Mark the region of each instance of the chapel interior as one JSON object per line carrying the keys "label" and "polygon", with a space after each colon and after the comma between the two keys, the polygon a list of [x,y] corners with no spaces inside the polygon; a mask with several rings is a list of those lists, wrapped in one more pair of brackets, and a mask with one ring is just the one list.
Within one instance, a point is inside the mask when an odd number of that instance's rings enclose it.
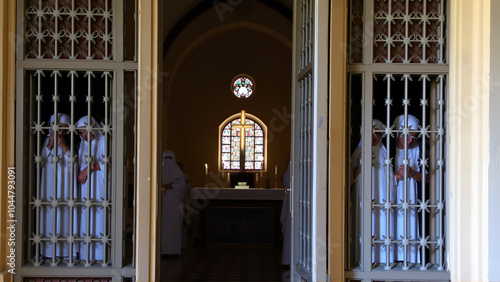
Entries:
{"label": "chapel interior", "polygon": [[[223,175],[219,165],[219,125],[229,117],[242,111],[257,117],[268,126],[266,169],[260,172],[250,172],[255,176],[254,187],[272,191],[276,187],[283,188],[282,177],[287,168],[290,157],[292,110],[291,88],[292,80],[292,0],[262,1],[258,0],[218,1],[189,0],[185,1],[170,1],[163,4],[163,72],[159,75],[161,91],[161,151],[173,150],[177,161],[182,164],[193,188],[207,187],[232,189],[226,171]],[[184,250],[196,249],[197,263],[206,264],[215,258],[205,253],[213,250],[226,257],[225,261],[233,261],[248,265],[250,260],[254,262],[259,261],[264,265],[275,265],[280,272],[282,240],[281,229],[279,220],[282,201],[280,197],[260,200],[245,199],[220,201],[209,197],[194,205],[194,215],[183,238]],[[234,77],[243,74],[250,76],[255,82],[254,94],[247,98],[238,98],[232,93],[231,84]],[[183,264],[190,264],[191,258],[163,258],[161,264],[161,277],[166,281],[173,278],[166,273],[180,272]],[[266,230],[272,234],[264,234],[255,241],[232,241],[237,232],[244,233],[256,226],[255,221],[262,223],[263,218],[267,225]],[[239,231],[220,225],[223,220],[239,221]],[[209,207],[218,207],[208,214]],[[232,269],[244,269],[236,265]],[[232,218],[227,218],[228,213],[232,214]]]}

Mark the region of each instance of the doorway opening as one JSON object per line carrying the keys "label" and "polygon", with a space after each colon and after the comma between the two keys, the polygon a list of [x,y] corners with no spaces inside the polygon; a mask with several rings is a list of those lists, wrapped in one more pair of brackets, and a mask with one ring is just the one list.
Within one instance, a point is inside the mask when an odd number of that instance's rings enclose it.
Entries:
{"label": "doorway opening", "polygon": [[[272,194],[284,186],[282,176],[287,169],[291,150],[291,125],[292,15],[292,0],[277,1],[208,1],[198,4],[186,1],[165,5],[163,18],[164,42],[163,72],[160,76],[162,91],[162,116],[161,151],[172,150],[188,178],[191,192],[186,194],[179,210],[183,216],[182,255],[166,255],[161,257],[161,281],[170,281],[191,279],[234,280],[240,276],[245,279],[280,281],[287,275],[287,267],[282,265],[282,234],[280,218],[283,199],[272,195],[260,199],[223,196],[227,191],[236,191],[227,177],[228,171],[220,168],[218,146],[219,125],[229,117],[242,111],[257,117],[268,126],[266,167],[257,172],[252,170],[254,186],[247,190],[261,189]],[[255,89],[250,97],[242,99],[232,93],[231,84],[234,77],[242,73],[250,75],[255,81]],[[267,227],[258,219],[259,215],[269,220]],[[249,234],[256,234],[253,241],[245,241]],[[256,232],[266,227],[268,232]],[[254,275],[267,275],[260,279]]]}

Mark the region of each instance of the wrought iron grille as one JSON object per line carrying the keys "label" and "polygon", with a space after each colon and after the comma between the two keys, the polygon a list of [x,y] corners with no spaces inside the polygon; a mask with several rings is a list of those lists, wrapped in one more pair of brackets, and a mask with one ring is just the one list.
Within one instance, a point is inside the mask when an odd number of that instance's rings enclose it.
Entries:
{"label": "wrought iron grille", "polygon": [[[18,264],[14,280],[49,281],[83,279],[114,280],[133,279],[135,272],[135,182],[137,66],[135,42],[137,1],[87,0],[26,0],[17,2],[19,22],[17,27],[18,43],[17,62],[16,124],[19,129],[16,133],[16,162],[21,176],[17,190],[20,199],[16,215],[20,224],[17,230]],[[113,38],[115,32],[121,38]]]}
{"label": "wrought iron grille", "polygon": [[[441,64],[446,63],[446,0],[435,0],[431,1],[425,0],[375,0],[372,5],[365,5],[363,0],[350,0],[349,19],[349,64],[362,63],[363,54],[369,50],[362,50],[373,42],[373,63],[418,63]],[[374,9],[367,12],[374,17],[363,16],[365,10],[368,6]],[[366,23],[372,30],[367,30],[363,27]]]}
{"label": "wrought iron grille", "polygon": [[447,80],[448,68],[446,64],[446,17],[447,5],[445,0],[379,0],[371,1],[351,0],[349,7],[350,22],[348,71],[349,75],[349,88],[348,92],[349,108],[349,182],[346,201],[347,279],[376,281],[388,279],[405,280],[449,280],[446,262],[447,249],[446,238],[446,164]]}
{"label": "wrought iron grille", "polygon": [[[112,80],[112,72],[37,70],[28,75],[33,88],[30,96],[31,106],[33,110],[30,143],[34,158],[34,166],[31,170],[32,188],[30,198],[30,216],[36,224],[30,226],[28,230],[32,247],[28,251],[28,256],[36,267],[48,262],[52,267],[62,264],[73,266],[81,260],[87,267],[98,261],[103,267],[111,263],[110,246],[112,242],[110,228],[110,212],[112,203],[110,194],[111,148],[111,134],[113,130],[109,114],[111,101],[110,96],[110,87]],[[86,116],[91,117],[84,121],[79,119]]]}
{"label": "wrought iron grille", "polygon": [[111,60],[113,56],[113,33],[112,29],[113,17],[112,0],[89,1],[85,0],[66,0],[62,1],[50,0],[26,0],[26,18],[25,35],[26,41],[25,54],[26,58],[41,59],[74,59],[97,60]]}
{"label": "wrought iron grille", "polygon": [[299,246],[297,266],[299,267],[299,271],[306,277],[312,277],[313,253],[313,232],[312,223],[313,219],[312,214],[313,209],[312,202],[312,191],[313,187],[312,174],[312,160],[313,132],[312,132],[314,112],[313,111],[313,78],[312,68],[314,44],[313,40],[314,24],[314,9],[315,5],[314,1],[308,0],[301,1],[301,12],[300,27],[301,38],[300,42],[301,50],[301,65],[300,72],[304,74],[298,79],[299,89],[299,99],[300,107],[299,111],[300,121],[300,138],[299,142],[300,150],[298,162],[299,162],[298,205],[299,220],[298,233]]}
{"label": "wrought iron grille", "polygon": [[300,82],[300,99],[301,103],[300,108],[300,126],[301,130],[300,135],[300,157],[299,161],[300,165],[299,172],[300,177],[299,188],[299,212],[300,216],[299,229],[299,234],[300,246],[298,259],[298,263],[307,274],[312,272],[312,195],[313,184],[312,181],[312,166],[311,162],[312,154],[312,117],[313,113],[312,104],[312,74],[307,74]]}
{"label": "wrought iron grille", "polygon": [[396,1],[392,0],[376,0],[374,12],[374,46],[373,51],[374,63],[435,63],[440,64],[445,62],[445,21],[446,17],[445,0],[426,1],[412,0],[400,0]]}
{"label": "wrought iron grille", "polygon": [[[445,205],[446,177],[445,153],[446,143],[446,75],[438,74],[376,74],[371,81],[373,88],[373,95],[363,95],[362,88],[364,81],[363,76],[354,74],[350,80],[351,115],[349,119],[351,128],[350,188],[348,192],[348,261],[349,269],[370,271],[380,268],[387,270],[408,270],[417,268],[422,271],[431,270],[442,271],[446,270],[446,230],[445,226],[446,218]],[[362,115],[364,107],[371,107],[372,117]],[[372,167],[368,171],[364,172],[363,167]],[[366,146],[362,144],[372,144],[372,148]]]}

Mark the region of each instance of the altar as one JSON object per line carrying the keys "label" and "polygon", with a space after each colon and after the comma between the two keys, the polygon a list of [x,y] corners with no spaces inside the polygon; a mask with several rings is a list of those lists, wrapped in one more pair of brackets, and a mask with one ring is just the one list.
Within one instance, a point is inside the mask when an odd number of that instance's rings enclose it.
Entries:
{"label": "altar", "polygon": [[199,211],[199,232],[204,243],[211,244],[258,244],[271,245],[276,243],[280,239],[281,233],[280,217],[281,211],[281,205],[286,191],[282,188],[273,189],[253,188],[242,189],[232,188],[195,187],[190,191],[193,207]]}
{"label": "altar", "polygon": [[286,191],[282,188],[265,189],[263,188],[249,188],[245,189],[231,188],[197,187],[191,189],[191,198],[194,199],[219,200],[282,200]]}

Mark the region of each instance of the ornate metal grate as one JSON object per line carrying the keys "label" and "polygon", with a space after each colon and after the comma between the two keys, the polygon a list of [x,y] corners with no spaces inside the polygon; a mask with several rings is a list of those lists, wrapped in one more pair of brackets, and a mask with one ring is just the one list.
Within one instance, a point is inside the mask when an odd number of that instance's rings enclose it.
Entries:
{"label": "ornate metal grate", "polygon": [[96,60],[111,60],[113,56],[113,12],[110,0],[64,0],[60,1],[52,0],[26,0],[26,14],[25,37],[26,41],[25,52],[26,59],[73,59]]}
{"label": "ornate metal grate", "polygon": [[[52,266],[65,265],[72,266],[80,262],[87,267],[99,262],[103,266],[108,266],[111,262],[110,246],[112,241],[110,223],[111,199],[110,191],[111,151],[110,147],[112,128],[110,117],[110,86],[112,82],[112,72],[85,71],[38,70],[30,72],[30,82],[33,86],[30,99],[33,110],[30,140],[34,162],[31,170],[32,188],[30,192],[30,218],[33,223],[29,231],[32,246],[28,251],[28,256],[34,266],[48,265]],[[88,174],[84,190],[79,177],[84,167],[89,167],[95,164],[99,164],[99,172]],[[92,116],[96,118],[80,124],[76,123],[82,116]],[[92,142],[83,142],[82,133],[92,134]],[[50,137],[53,136],[53,146],[49,149]],[[93,178],[103,177],[102,181]]]}
{"label": "ornate metal grate", "polygon": [[374,14],[374,30],[373,63],[426,63],[441,64],[445,63],[445,21],[446,17],[445,0],[376,0]]}

